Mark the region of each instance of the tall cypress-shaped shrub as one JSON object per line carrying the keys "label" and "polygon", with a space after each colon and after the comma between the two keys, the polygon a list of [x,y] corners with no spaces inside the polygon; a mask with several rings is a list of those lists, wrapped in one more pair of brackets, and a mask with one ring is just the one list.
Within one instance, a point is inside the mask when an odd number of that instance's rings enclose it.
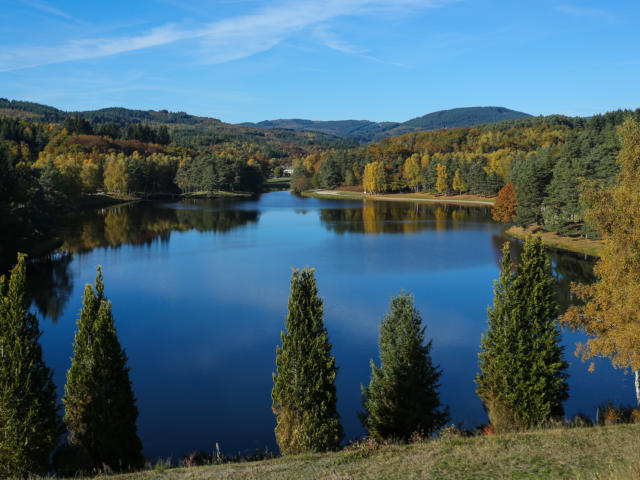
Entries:
{"label": "tall cypress-shaped shrub", "polygon": [[71,367],[68,372],[64,398],[65,410],[64,420],[69,430],[69,440],[72,445],[84,449],[90,459],[90,467],[98,468],[105,464],[115,470],[126,470],[142,467],[144,460],[141,453],[142,445],[138,437],[136,422],[138,415],[127,364],[127,356],[118,339],[111,310],[111,303],[104,298],[104,289],[101,270],[99,266],[94,290],[91,285],[86,285],[84,299],[74,343],[74,354]]}
{"label": "tall cypress-shaped shrub", "polygon": [[432,341],[425,343],[425,331],[420,314],[414,306],[413,297],[409,294],[402,292],[391,301],[390,312],[383,320],[380,329],[379,345],[380,353],[380,368],[371,360],[372,375],[369,387],[363,387],[363,403],[364,411],[360,415],[361,422],[370,435],[378,440],[391,439],[407,440],[414,434],[429,435],[444,425],[448,418],[448,409],[443,409],[439,399],[438,382],[442,372],[438,367],[433,365],[430,353]]}
{"label": "tall cypress-shaped shrub", "polygon": [[323,301],[318,297],[314,269],[303,269],[302,271],[294,270],[291,281],[291,292],[288,303],[288,313],[285,325],[287,331],[281,333],[282,346],[278,346],[276,352],[277,373],[273,374],[272,408],[277,417],[277,425],[275,429],[277,443],[283,454],[292,454],[309,451],[324,451],[338,448],[344,435],[337,411],[337,399],[335,381],[337,370],[323,319]]}
{"label": "tall cypress-shaped shrub", "polygon": [[568,397],[567,364],[563,358],[563,348],[560,344],[560,335],[556,319],[557,308],[549,262],[540,238],[529,237],[525,242],[517,275],[511,273],[512,267],[507,244],[505,244],[500,279],[495,288],[494,307],[489,309],[487,334],[483,336],[480,355],[480,374],[476,377],[477,392],[489,414],[489,418],[496,431],[521,430],[541,424],[547,419],[560,417],[564,414],[563,403]]}
{"label": "tall cypress-shaped shrub", "polygon": [[476,376],[477,392],[489,416],[489,421],[496,431],[507,430],[511,429],[515,423],[514,412],[510,407],[507,399],[515,373],[514,369],[520,366],[512,361],[516,342],[518,324],[511,312],[515,301],[513,289],[513,266],[508,242],[504,243],[501,264],[501,270],[499,278],[494,284],[494,298],[493,307],[488,307],[488,328],[486,333],[482,335],[481,348],[479,355],[480,373]]}
{"label": "tall cypress-shaped shrub", "polygon": [[41,334],[37,317],[29,312],[29,302],[26,296],[26,278],[25,255],[18,253],[18,262],[11,272],[9,283],[6,289],[4,277],[0,278],[0,477],[25,478],[30,475],[47,473],[50,465],[49,461],[51,453],[57,444],[62,430],[57,404],[57,398],[51,370],[44,363],[39,339]]}
{"label": "tall cypress-shaped shrub", "polygon": [[[563,357],[564,347],[560,346],[561,338],[557,320],[558,310],[550,264],[540,237],[529,237],[525,242],[516,277],[514,281],[514,287],[518,302],[515,312],[528,332],[528,337],[521,338],[520,345],[530,344],[520,350],[528,361],[528,375],[522,377],[523,382],[513,395],[520,399],[519,418],[529,426],[537,425],[548,418],[558,418],[564,415],[563,402],[568,399],[567,370],[568,366]],[[524,334],[525,329],[521,329],[519,333]]]}

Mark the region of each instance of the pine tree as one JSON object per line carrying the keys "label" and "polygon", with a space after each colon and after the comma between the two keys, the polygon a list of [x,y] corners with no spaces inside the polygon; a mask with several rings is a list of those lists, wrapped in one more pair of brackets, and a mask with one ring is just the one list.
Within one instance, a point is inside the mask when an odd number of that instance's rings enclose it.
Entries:
{"label": "pine tree", "polygon": [[380,440],[389,439],[408,440],[413,434],[430,435],[444,425],[448,418],[448,408],[442,410],[438,392],[438,381],[442,373],[439,367],[433,365],[430,353],[432,341],[424,343],[426,328],[410,294],[402,293],[391,300],[390,311],[382,321],[379,340],[380,358],[380,368],[371,360],[372,375],[369,386],[363,388],[363,404],[364,410],[360,415],[360,420],[370,436]]}
{"label": "pine tree", "polygon": [[51,452],[56,446],[62,431],[58,410],[56,391],[51,371],[43,361],[39,340],[41,333],[37,317],[29,312],[29,302],[26,296],[26,277],[25,254],[18,254],[18,264],[12,269],[6,293],[4,277],[0,278],[0,477],[25,478],[30,475],[48,473]]}
{"label": "pine tree", "polygon": [[582,221],[582,208],[579,201],[580,187],[580,178],[585,173],[578,170],[574,162],[566,156],[561,156],[555,166],[553,172],[553,176],[547,188],[548,196],[543,200],[544,219],[545,227],[551,231],[555,231],[564,234],[571,233],[571,230],[576,228],[576,223]]}
{"label": "pine tree", "polygon": [[515,323],[509,313],[514,302],[513,281],[513,266],[508,242],[504,243],[499,280],[494,283],[494,298],[493,307],[488,308],[488,330],[482,337],[479,358],[480,373],[476,378],[477,388],[476,392],[482,401],[489,417],[489,421],[496,431],[509,430],[514,424],[513,412],[509,405],[506,397],[511,387],[509,380],[514,376],[509,367],[515,366],[510,360],[512,356],[517,332]]}
{"label": "pine tree", "polygon": [[542,224],[543,219],[542,214],[543,211],[542,206],[547,187],[551,181],[554,164],[554,159],[550,151],[547,150],[538,155],[533,155],[527,159],[515,182],[516,186],[515,198],[517,203],[516,210],[516,222],[521,226],[526,227],[532,224]]}
{"label": "pine tree", "polygon": [[91,459],[90,468],[100,467],[104,464],[115,470],[126,470],[143,466],[142,445],[137,434],[136,422],[138,415],[127,364],[127,356],[118,339],[111,310],[111,303],[105,299],[101,268],[99,266],[94,290],[91,285],[86,285],[84,299],[74,343],[74,356],[68,373],[63,401],[65,405],[65,422],[68,428],[70,443],[84,450]]}
{"label": "pine tree", "polygon": [[477,392],[489,414],[489,418],[496,431],[520,430],[538,425],[548,419],[561,417],[564,413],[562,403],[568,398],[567,365],[563,358],[563,348],[560,344],[560,335],[556,320],[557,308],[549,262],[540,238],[529,237],[525,242],[517,274],[512,276],[512,266],[507,243],[504,247],[500,278],[495,287],[494,305],[488,312],[488,331],[482,338],[480,358],[480,374],[476,377]]}
{"label": "pine tree", "polygon": [[344,435],[337,411],[337,399],[335,381],[337,370],[335,363],[335,357],[331,355],[331,346],[323,320],[323,302],[318,296],[313,269],[306,268],[301,271],[294,269],[291,281],[291,292],[288,303],[288,313],[285,325],[287,331],[281,333],[282,346],[277,346],[276,357],[277,372],[273,376],[274,386],[272,392],[272,410],[277,416],[276,437],[279,448],[283,454],[293,454],[309,451],[324,451],[338,448]]}

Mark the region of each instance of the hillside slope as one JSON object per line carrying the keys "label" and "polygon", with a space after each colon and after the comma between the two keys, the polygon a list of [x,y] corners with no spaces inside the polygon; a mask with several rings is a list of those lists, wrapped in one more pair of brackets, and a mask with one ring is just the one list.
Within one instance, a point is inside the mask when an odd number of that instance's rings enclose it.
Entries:
{"label": "hillside slope", "polygon": [[368,142],[377,141],[387,137],[400,135],[409,132],[444,129],[482,124],[531,117],[531,115],[501,107],[465,107],[433,112],[401,123],[393,122],[373,122],[365,120],[319,121],[300,119],[287,119],[271,120],[254,123],[243,123],[239,125],[265,129],[284,128],[299,131],[315,131],[327,133],[345,138],[351,138],[360,142]]}
{"label": "hillside slope", "polygon": [[[640,444],[640,424],[598,427],[550,429],[510,435],[465,437],[450,435],[437,440],[407,445],[378,446],[369,442],[334,453],[301,455],[257,462],[173,469],[165,470],[162,474],[163,479],[194,480],[214,478],[237,479],[318,479],[323,478],[410,479],[449,479],[453,480],[476,479],[597,479],[601,478],[627,480],[640,478],[640,456],[637,449]],[[123,480],[159,478],[157,470],[108,478]]]}
{"label": "hillside slope", "polygon": [[80,117],[95,125],[115,123],[123,127],[134,124],[145,124],[154,127],[166,125],[171,133],[171,139],[182,145],[208,145],[229,142],[237,142],[251,144],[268,144],[299,154],[318,149],[333,148],[350,148],[358,145],[354,140],[337,136],[327,132],[307,130],[296,130],[281,128],[274,128],[267,131],[259,128],[226,123],[214,118],[196,116],[183,112],[170,112],[166,110],[136,110],[117,107],[86,111],[68,112],[49,106],[31,102],[0,98],[0,117],[8,117],[33,121],[59,123],[71,117]]}
{"label": "hillside slope", "polygon": [[531,115],[501,107],[470,107],[449,109],[430,113],[401,123],[395,122],[375,122],[364,120],[319,121],[300,119],[286,119],[270,120],[254,123],[229,124],[215,118],[195,116],[184,112],[170,112],[166,110],[138,110],[116,107],[85,111],[68,112],[49,106],[31,102],[0,98],[0,115],[36,121],[60,122],[71,116],[76,116],[87,120],[94,124],[115,123],[123,126],[138,123],[142,123],[154,126],[164,125],[171,126],[173,130],[187,136],[199,136],[206,131],[214,141],[231,137],[254,137],[266,136],[259,132],[272,131],[268,136],[280,138],[285,141],[326,144],[330,147],[342,148],[354,145],[342,143],[331,137],[338,137],[348,142],[368,143],[410,132],[454,128],[531,117]]}

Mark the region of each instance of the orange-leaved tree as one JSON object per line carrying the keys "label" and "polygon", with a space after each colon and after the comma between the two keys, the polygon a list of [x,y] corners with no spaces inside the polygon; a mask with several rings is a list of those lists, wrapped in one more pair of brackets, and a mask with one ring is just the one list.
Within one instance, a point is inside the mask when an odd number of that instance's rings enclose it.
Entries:
{"label": "orange-leaved tree", "polygon": [[586,220],[598,230],[602,236],[604,243],[600,259],[595,266],[596,281],[590,285],[573,285],[572,291],[582,304],[572,306],[560,319],[561,323],[574,329],[584,331],[588,338],[586,342],[577,346],[576,354],[587,360],[598,356],[609,358],[615,368],[631,369],[635,375],[636,398],[640,407],[640,179],[640,124],[629,116],[618,130],[621,147],[618,157],[620,171],[615,185],[604,189],[589,189],[583,196],[587,207],[585,215]]}
{"label": "orange-leaved tree", "polygon": [[512,220],[515,214],[515,210],[517,203],[515,199],[515,188],[513,183],[509,182],[499,191],[494,203],[494,205],[491,211],[493,219],[502,223],[506,223]]}

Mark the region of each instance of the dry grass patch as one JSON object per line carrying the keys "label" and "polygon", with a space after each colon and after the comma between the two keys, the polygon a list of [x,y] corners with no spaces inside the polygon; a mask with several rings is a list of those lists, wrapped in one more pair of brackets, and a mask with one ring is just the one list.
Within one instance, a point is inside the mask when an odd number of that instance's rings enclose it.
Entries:
{"label": "dry grass patch", "polygon": [[301,455],[258,462],[187,468],[169,469],[162,473],[151,471],[119,476],[117,480],[140,480],[269,479],[287,480],[300,479],[438,479],[446,480],[515,479],[580,479],[589,480],[604,479],[627,480],[640,479],[640,425],[616,425],[607,427],[550,429],[510,435],[465,437],[452,434],[440,439],[404,445],[384,445],[366,444],[334,453]]}
{"label": "dry grass patch", "polygon": [[525,229],[521,227],[515,226],[509,228],[504,232],[509,236],[523,240],[529,235],[535,234],[541,236],[543,244],[551,248],[585,254],[592,256],[599,257],[604,243],[600,240],[593,240],[580,237],[564,237],[552,232],[546,232],[536,225],[532,225]]}

